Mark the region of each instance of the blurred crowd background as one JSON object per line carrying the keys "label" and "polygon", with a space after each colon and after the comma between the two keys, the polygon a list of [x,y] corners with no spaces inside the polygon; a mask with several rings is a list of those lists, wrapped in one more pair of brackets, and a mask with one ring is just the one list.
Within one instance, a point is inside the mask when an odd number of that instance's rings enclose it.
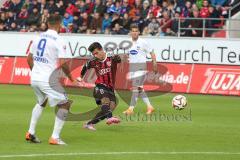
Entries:
{"label": "blurred crowd background", "polygon": [[[228,9],[236,3],[236,0],[57,0],[7,0],[2,5],[0,12],[0,31],[9,31],[32,32],[45,31],[47,28],[47,22],[50,14],[57,14],[62,15],[63,19],[60,31],[62,33],[102,34],[125,35],[129,33],[130,25],[134,23],[138,25],[142,35],[163,36],[176,36],[178,33],[182,36],[189,36],[202,37],[202,31],[194,28],[203,28],[203,25],[207,28],[219,28],[223,27],[224,23],[221,18],[228,18]],[[202,20],[198,18],[219,18],[213,20],[207,19],[204,24]],[[183,28],[193,28],[192,30],[182,30],[179,32],[179,25]]]}

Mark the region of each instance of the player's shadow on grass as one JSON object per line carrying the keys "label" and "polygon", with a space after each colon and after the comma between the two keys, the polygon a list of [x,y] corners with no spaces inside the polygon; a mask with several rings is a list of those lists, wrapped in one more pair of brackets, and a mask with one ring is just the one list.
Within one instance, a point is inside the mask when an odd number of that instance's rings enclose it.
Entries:
{"label": "player's shadow on grass", "polygon": [[[84,83],[80,86],[74,85],[70,83],[66,83],[66,78],[61,69],[57,69],[51,74],[49,81],[50,85],[55,91],[66,94],[71,95],[79,95],[93,98],[93,92],[94,82],[96,78],[93,70],[87,73],[84,78]],[[144,89],[147,94],[149,98],[152,97],[160,96],[164,94],[169,93],[173,88],[171,84],[163,81],[161,81],[161,77],[168,71],[164,65],[158,64],[158,72],[154,73],[152,70],[152,65],[147,63],[147,68],[146,79],[144,85]],[[129,65],[130,64],[126,63],[119,64],[115,79],[116,80],[115,85],[115,91],[124,102],[129,105],[131,100],[132,90],[132,83],[133,79],[130,80],[127,78],[129,73]],[[70,121],[85,121],[91,119],[100,111],[100,107],[96,106],[96,107],[86,112],[80,113],[69,113],[67,120]],[[73,59],[75,60],[70,60],[66,62],[69,66],[72,73],[77,72],[79,76],[82,66],[87,60]],[[118,99],[117,102],[118,104]]]}

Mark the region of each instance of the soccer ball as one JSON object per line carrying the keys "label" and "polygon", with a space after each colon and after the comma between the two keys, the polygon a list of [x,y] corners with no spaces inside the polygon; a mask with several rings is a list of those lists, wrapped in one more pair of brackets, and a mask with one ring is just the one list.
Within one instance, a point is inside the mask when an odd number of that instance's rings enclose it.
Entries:
{"label": "soccer ball", "polygon": [[176,95],[172,100],[172,104],[173,108],[177,110],[181,110],[185,108],[187,105],[187,100],[185,96],[181,95]]}

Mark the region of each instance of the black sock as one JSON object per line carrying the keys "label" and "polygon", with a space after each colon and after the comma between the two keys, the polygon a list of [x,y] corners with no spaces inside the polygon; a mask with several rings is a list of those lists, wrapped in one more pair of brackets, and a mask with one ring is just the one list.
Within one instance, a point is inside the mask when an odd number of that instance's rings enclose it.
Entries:
{"label": "black sock", "polygon": [[102,120],[104,120],[106,118],[111,118],[112,116],[112,111],[111,111],[109,106],[107,105],[102,105],[101,107],[101,111],[97,113],[95,117],[90,121],[86,124],[96,124]]}

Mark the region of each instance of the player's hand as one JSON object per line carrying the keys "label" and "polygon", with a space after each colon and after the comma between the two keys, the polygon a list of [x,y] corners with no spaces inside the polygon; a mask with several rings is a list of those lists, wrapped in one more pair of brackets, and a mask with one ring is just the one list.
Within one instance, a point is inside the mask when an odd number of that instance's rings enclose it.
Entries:
{"label": "player's hand", "polygon": [[78,82],[82,82],[84,80],[80,77],[77,77],[76,81]]}
{"label": "player's hand", "polygon": [[78,85],[79,85],[83,82],[83,78],[79,77],[76,78],[77,84]]}
{"label": "player's hand", "polygon": [[74,78],[69,78],[69,79],[74,86],[77,85],[78,85],[78,84],[77,80],[72,79]]}

